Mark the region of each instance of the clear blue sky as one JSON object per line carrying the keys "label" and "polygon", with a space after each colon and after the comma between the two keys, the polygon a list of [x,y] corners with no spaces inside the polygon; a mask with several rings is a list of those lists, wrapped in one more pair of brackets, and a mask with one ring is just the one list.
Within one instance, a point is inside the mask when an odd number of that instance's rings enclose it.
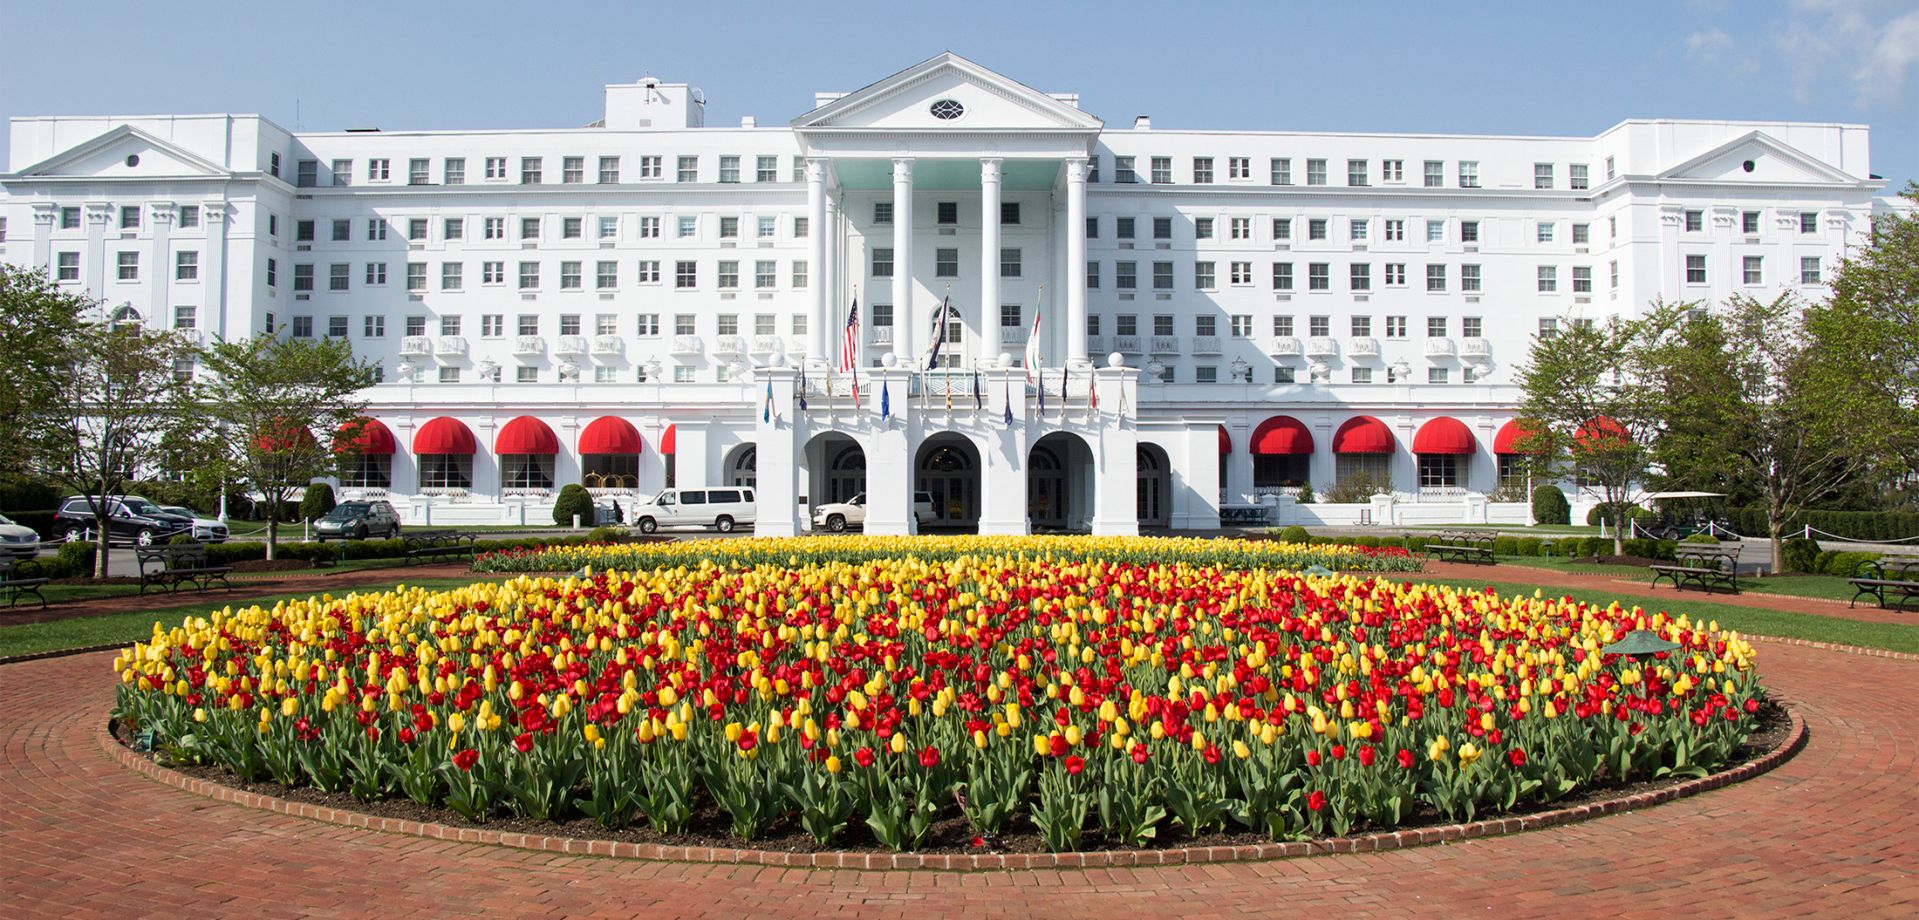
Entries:
{"label": "clear blue sky", "polygon": [[850,90],[946,49],[1046,91],[1081,93],[1083,107],[1117,127],[1146,112],[1161,127],[1591,135],[1627,117],[1817,120],[1871,124],[1873,171],[1888,178],[1888,194],[1919,175],[1919,0],[1614,0],[1608,3],[1504,5],[1483,14],[1477,4],[1284,2],[1217,4],[1118,0],[1088,5],[984,0],[962,3],[468,2],[247,3],[0,0],[0,118],[23,114],[257,112],[287,126],[321,131],[368,124],[391,128],[575,127],[601,116],[601,85],[647,74],[704,88],[711,124],[733,124],[745,113],[777,125],[809,108],[814,90]]}

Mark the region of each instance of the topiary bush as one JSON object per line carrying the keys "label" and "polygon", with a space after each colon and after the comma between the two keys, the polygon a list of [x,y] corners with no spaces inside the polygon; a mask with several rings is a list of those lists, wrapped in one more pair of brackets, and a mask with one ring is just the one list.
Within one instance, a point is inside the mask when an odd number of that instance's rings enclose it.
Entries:
{"label": "topiary bush", "polygon": [[1535,488],[1532,495],[1532,513],[1537,523],[1548,525],[1565,525],[1570,523],[1570,505],[1562,490],[1556,486],[1548,484]]}
{"label": "topiary bush", "polygon": [[299,506],[299,512],[302,520],[313,521],[322,518],[334,508],[336,504],[333,488],[330,484],[323,482],[313,482],[308,485]]}
{"label": "topiary bush", "polygon": [[1287,526],[1281,533],[1280,538],[1282,542],[1304,544],[1310,541],[1311,535],[1304,527],[1297,525]]}
{"label": "topiary bush", "polygon": [[1820,552],[1817,542],[1801,537],[1784,540],[1779,568],[1782,572],[1803,573],[1810,573],[1816,570],[1815,566]]}
{"label": "topiary bush", "polygon": [[583,486],[576,484],[567,484],[560,492],[553,509],[553,518],[556,524],[563,526],[572,526],[576,514],[583,525],[592,526],[595,520],[594,503],[592,497]]}

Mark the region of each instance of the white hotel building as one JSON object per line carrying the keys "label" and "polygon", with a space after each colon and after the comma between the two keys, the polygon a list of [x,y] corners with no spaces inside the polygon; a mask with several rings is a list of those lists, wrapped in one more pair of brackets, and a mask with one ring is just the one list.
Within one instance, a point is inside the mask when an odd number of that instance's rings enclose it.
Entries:
{"label": "white hotel building", "polygon": [[[1524,504],[1488,500],[1510,467],[1513,374],[1535,334],[1669,300],[1826,293],[1821,282],[1876,208],[1863,124],[1632,120],[1587,138],[1155,130],[1144,116],[1116,129],[1078,108],[1076,95],[1040,92],[947,53],[851,93],[826,93],[788,125],[706,126],[698,89],[650,80],[606,87],[604,120],[563,130],[291,132],[258,115],[16,117],[0,203],[0,256],[101,300],[118,319],[230,339],[259,334],[345,338],[381,371],[362,468],[340,483],[348,493],[387,494],[410,519],[452,523],[544,519],[559,485],[582,481],[617,495],[744,483],[757,487],[760,534],[806,530],[809,506],[868,492],[871,532],[909,532],[911,493],[932,492],[942,524],[1000,534],[1057,528],[1128,534],[1140,527],[1213,528],[1240,506],[1265,502],[1275,523],[1525,520]],[[1389,477],[1395,492],[1351,505],[1293,503],[1298,484],[1325,489],[1358,470]],[[859,402],[839,363],[856,297]],[[941,301],[953,305],[938,370],[924,371]]]}

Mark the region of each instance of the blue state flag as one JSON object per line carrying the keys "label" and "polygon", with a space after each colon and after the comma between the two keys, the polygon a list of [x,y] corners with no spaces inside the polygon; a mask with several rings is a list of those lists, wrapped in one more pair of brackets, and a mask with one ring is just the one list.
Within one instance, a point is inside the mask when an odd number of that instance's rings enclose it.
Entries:
{"label": "blue state flag", "polygon": [[770,378],[767,385],[766,399],[763,411],[763,422],[770,423],[772,414],[771,412],[774,396],[773,389]]}
{"label": "blue state flag", "polygon": [[883,380],[882,385],[881,414],[883,420],[890,419],[890,392],[887,382]]}

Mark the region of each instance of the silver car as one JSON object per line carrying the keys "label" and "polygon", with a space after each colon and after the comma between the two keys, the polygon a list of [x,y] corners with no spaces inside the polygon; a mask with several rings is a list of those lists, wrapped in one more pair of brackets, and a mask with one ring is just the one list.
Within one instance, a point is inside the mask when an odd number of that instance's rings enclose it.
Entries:
{"label": "silver car", "polygon": [[37,555],[40,545],[40,535],[33,529],[18,524],[0,514],[0,553],[20,558],[32,558]]}
{"label": "silver car", "polygon": [[229,535],[228,525],[218,520],[205,517],[185,506],[161,506],[161,510],[170,514],[190,519],[192,523],[191,531],[196,541],[204,543],[225,543]]}

